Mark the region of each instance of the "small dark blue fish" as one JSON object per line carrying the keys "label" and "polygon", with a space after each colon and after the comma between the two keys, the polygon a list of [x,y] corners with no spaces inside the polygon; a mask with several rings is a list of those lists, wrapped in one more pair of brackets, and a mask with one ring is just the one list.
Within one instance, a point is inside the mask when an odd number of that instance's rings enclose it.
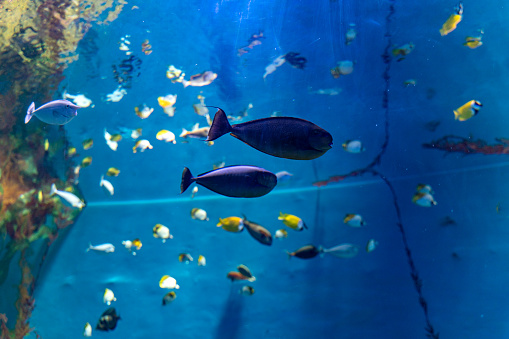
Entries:
{"label": "small dark blue fish", "polygon": [[290,117],[272,117],[260,119],[238,124],[230,125],[226,115],[222,109],[218,108],[208,134],[207,141],[211,141],[216,139],[227,133],[244,142],[254,148],[262,152],[276,157],[299,160],[309,160],[317,158],[323,155],[332,147],[333,139],[329,132],[306,120]]}
{"label": "small dark blue fish", "polygon": [[104,331],[114,330],[116,327],[118,320],[122,318],[116,314],[116,312],[115,308],[111,307],[113,308],[108,308],[101,316],[96,327],[97,330]]}
{"label": "small dark blue fish", "polygon": [[194,178],[187,166],[182,173],[181,194],[194,182],[203,186],[221,195],[232,197],[243,197],[247,198],[258,197],[265,195],[271,191],[277,185],[277,179],[276,175],[262,168],[251,166],[228,166],[201,174]]}
{"label": "small dark blue fish", "polygon": [[29,122],[34,115],[42,121],[49,124],[58,125],[62,125],[66,124],[72,120],[77,115],[77,111],[80,107],[67,100],[55,100],[45,104],[37,109],[35,109],[35,105],[34,101],[29,107],[25,119],[25,124]]}

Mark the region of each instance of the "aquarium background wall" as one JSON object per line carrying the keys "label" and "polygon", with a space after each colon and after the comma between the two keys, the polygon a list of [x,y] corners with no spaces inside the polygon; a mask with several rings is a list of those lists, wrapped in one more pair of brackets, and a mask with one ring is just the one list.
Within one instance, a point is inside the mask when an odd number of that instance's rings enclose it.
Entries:
{"label": "aquarium background wall", "polygon": [[[33,89],[21,97],[14,115],[21,123],[10,133],[31,127],[60,155],[47,164],[52,174],[40,188],[46,198],[51,182],[71,184],[86,204],[70,226],[61,229],[49,248],[36,242],[22,255],[32,264],[35,278],[30,286],[33,310],[26,323],[31,328],[30,338],[82,338],[86,322],[92,324],[92,337],[127,338],[173,337],[178,338],[439,338],[507,337],[507,319],[507,218],[509,199],[507,193],[509,138],[506,115],[509,70],[506,45],[508,8],[502,1],[463,1],[462,19],[451,33],[441,36],[439,30],[455,11],[456,1],[407,2],[403,1],[276,1],[111,1],[119,17],[86,21],[90,26],[67,61],[53,91],[46,97]],[[206,118],[195,113],[193,106],[201,101],[237,117],[249,107],[242,122],[273,116],[289,116],[309,120],[333,134],[334,147],[316,160],[288,160],[267,155],[226,134],[211,145],[201,139],[179,137],[183,129],[209,126]],[[192,196],[192,187],[180,195],[181,171],[187,166],[196,176],[222,163],[229,165],[255,165],[273,172],[287,171],[293,175],[264,197],[249,199],[223,197],[202,187]],[[66,95],[85,95],[93,104],[78,110],[78,116],[61,128],[49,126],[34,118],[27,125],[21,124],[32,100],[37,106]],[[21,253],[17,251],[0,291],[3,338],[13,328],[20,311],[18,286],[23,277],[15,263]],[[260,244],[246,230],[234,234],[216,226],[220,217],[243,216],[264,226],[275,236],[277,230],[286,229],[288,238],[274,239],[271,247]],[[308,260],[286,255],[308,244],[327,249],[343,244],[354,244],[359,250],[355,257],[341,259],[327,252]],[[185,78],[208,71],[217,72],[217,79],[202,87],[187,86],[166,77],[170,64],[185,73]],[[277,58],[293,51],[307,60],[303,69],[286,62],[267,75],[266,68]],[[122,317],[113,331],[96,331],[100,316],[110,306]],[[412,201],[419,184],[431,185],[436,205],[425,208]],[[162,306],[162,298],[169,290],[158,286],[164,274],[175,278],[180,286],[173,302]],[[472,99],[483,103],[478,114],[462,122],[452,112]],[[278,220],[280,212],[298,215],[309,228],[298,233]],[[226,275],[242,264],[248,266],[257,280],[231,282]],[[134,153],[132,131],[139,129],[154,148]],[[164,113],[157,97],[177,95],[173,118]],[[118,176],[105,176],[115,187],[112,197],[98,184],[111,166],[120,170]],[[165,242],[152,236],[155,224],[167,225],[173,237]],[[335,78],[330,72],[342,61],[352,61],[354,71]],[[347,214],[361,214],[366,225],[353,228],[343,221]],[[87,251],[89,244],[114,244],[114,253]],[[121,242],[139,238],[143,245],[134,256]],[[163,128],[176,134],[176,143],[158,140],[155,135]],[[122,135],[115,152],[106,143],[104,132]],[[362,152],[348,152],[342,145],[352,140],[362,141]],[[102,301],[106,287],[114,292],[116,300],[109,306]],[[206,210],[209,220],[192,219],[192,208]],[[135,113],[145,105],[154,111],[143,120]],[[479,37],[482,45],[469,49],[466,37]],[[89,156],[93,163],[81,167],[78,178],[72,170]],[[72,23],[85,22],[83,15],[60,17]],[[6,252],[11,235],[3,230],[2,250]],[[126,90],[120,101],[112,101],[111,94],[120,89]],[[194,260],[188,263],[179,262],[180,253],[190,253]],[[253,296],[240,293],[247,284],[255,289]],[[82,142],[93,138],[93,147],[84,150]],[[356,30],[355,40],[346,41],[349,29]],[[370,239],[378,245],[372,251],[365,250]],[[397,51],[407,44],[414,46],[409,53]],[[197,265],[200,254],[206,258],[206,266]],[[251,36],[264,33],[252,47]],[[217,109],[208,107],[211,118]],[[67,153],[75,146],[77,155]]]}

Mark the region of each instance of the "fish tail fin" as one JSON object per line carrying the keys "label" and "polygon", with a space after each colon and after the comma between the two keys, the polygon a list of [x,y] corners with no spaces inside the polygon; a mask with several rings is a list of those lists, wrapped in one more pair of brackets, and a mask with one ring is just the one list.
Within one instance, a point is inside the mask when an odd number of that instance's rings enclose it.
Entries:
{"label": "fish tail fin", "polygon": [[92,245],[93,244],[89,243],[89,246],[86,250],[86,252],[89,252],[92,247]]}
{"label": "fish tail fin", "polygon": [[458,120],[460,115],[460,113],[456,110],[454,110],[455,121],[456,120]]}
{"label": "fish tail fin", "polygon": [[182,133],[178,136],[183,137],[185,137],[187,135],[188,131],[184,128],[182,128]]}
{"label": "fish tail fin", "polygon": [[319,246],[318,249],[320,257],[323,258],[324,256],[324,248],[321,246]]}
{"label": "fish tail fin", "polygon": [[36,103],[32,102],[27,111],[27,115],[25,117],[25,124],[27,124],[31,119],[35,110],[35,104]]}
{"label": "fish tail fin", "polygon": [[[232,131],[232,126],[231,126],[225,113],[221,108],[216,107],[218,110],[215,115],[211,126],[209,130],[207,139],[204,141],[212,141],[222,136],[223,135]],[[209,107],[214,107],[212,106],[206,106]]]}
{"label": "fish tail fin", "polygon": [[182,80],[182,85],[183,83],[184,88],[188,87],[190,82],[186,80]]}
{"label": "fish tail fin", "polygon": [[103,186],[104,175],[101,175],[100,184],[100,186]]}
{"label": "fish tail fin", "polygon": [[193,181],[193,178],[190,170],[186,167],[185,167],[182,174],[181,187],[181,194],[186,191]]}
{"label": "fish tail fin", "polygon": [[50,190],[50,196],[53,196],[57,191],[56,185],[53,183]]}
{"label": "fish tail fin", "polygon": [[292,255],[289,251],[285,251],[288,256],[288,260],[290,260],[292,256]]}

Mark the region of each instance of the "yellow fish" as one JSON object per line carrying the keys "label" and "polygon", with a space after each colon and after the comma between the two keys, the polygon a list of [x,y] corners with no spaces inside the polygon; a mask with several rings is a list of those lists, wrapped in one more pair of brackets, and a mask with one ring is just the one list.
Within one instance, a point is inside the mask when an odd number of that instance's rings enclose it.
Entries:
{"label": "yellow fish", "polygon": [[77,149],[74,147],[69,147],[67,151],[67,156],[70,157],[75,156],[77,153]]}
{"label": "yellow fish", "polygon": [[86,150],[90,149],[93,145],[93,139],[87,139],[82,142],[83,149]]}
{"label": "yellow fish", "polygon": [[139,238],[137,238],[132,241],[132,246],[136,247],[137,250],[141,249],[142,245],[142,243]]}
{"label": "yellow fish", "polygon": [[110,139],[111,141],[118,142],[122,140],[122,138],[121,134],[113,134]]}
{"label": "yellow fish", "polygon": [[86,157],[82,160],[80,167],[81,165],[81,168],[84,168],[88,166],[92,163],[92,157],[90,156]]}
{"label": "yellow fish", "polygon": [[229,232],[240,232],[244,229],[243,219],[239,217],[232,216],[223,219],[219,217],[219,223],[215,226],[220,227]]}
{"label": "yellow fish", "polygon": [[278,218],[278,220],[282,220],[285,225],[293,229],[298,231],[302,231],[305,227],[307,230],[307,227],[303,221],[302,220],[302,219],[294,215],[288,214],[283,214],[281,211],[280,214]]}
{"label": "yellow fish", "polygon": [[475,100],[471,100],[465,104],[455,110],[454,111],[455,120],[464,121],[465,121],[471,118],[477,114],[482,106],[480,102]]}
{"label": "yellow fish", "polygon": [[44,144],[44,150],[47,151],[48,151],[49,147],[49,143],[48,139],[45,139]]}
{"label": "yellow fish", "polygon": [[107,171],[106,175],[109,176],[115,176],[115,177],[119,175],[120,171],[120,170],[114,167],[110,167]]}
{"label": "yellow fish", "polygon": [[440,30],[441,37],[442,36],[444,36],[455,30],[457,26],[462,19],[463,7],[463,3],[462,5],[461,1],[455,9],[455,13],[451,14]]}
{"label": "yellow fish", "polygon": [[176,144],[175,135],[173,132],[163,129],[164,130],[160,130],[156,135],[156,139],[159,140],[167,142],[171,142],[174,144]]}
{"label": "yellow fish", "polygon": [[468,35],[465,39],[465,43],[463,45],[468,47],[472,49],[474,49],[482,45],[483,44],[482,41],[483,30],[480,30],[480,36],[475,37],[469,36]]}

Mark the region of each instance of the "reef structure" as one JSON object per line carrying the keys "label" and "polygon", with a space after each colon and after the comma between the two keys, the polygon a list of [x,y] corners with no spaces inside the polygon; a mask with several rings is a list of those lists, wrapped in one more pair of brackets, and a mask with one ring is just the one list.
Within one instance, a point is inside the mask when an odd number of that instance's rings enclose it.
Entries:
{"label": "reef structure", "polygon": [[448,135],[441,138],[422,145],[425,148],[440,150],[451,153],[452,152],[467,154],[483,154],[487,155],[494,154],[509,154],[509,139],[501,138],[494,139],[499,143],[493,144],[489,144],[485,141],[481,139],[473,139],[473,137],[468,138],[452,135]]}
{"label": "reef structure", "polygon": [[[80,195],[71,175],[72,159],[65,155],[69,147],[64,129],[39,123],[23,124],[29,102],[46,102],[52,99],[64,77],[64,72],[68,64],[78,59],[77,45],[93,25],[104,25],[116,19],[126,4],[126,0],[17,0],[13,1],[0,1],[1,20],[0,25],[0,100],[0,189],[0,297],[4,309],[0,310],[0,338],[22,338],[33,331],[28,322],[35,304],[33,294],[40,268],[51,246],[61,231],[73,223],[81,211],[65,207],[57,198],[49,196],[51,183]],[[17,260],[18,266],[14,267],[11,262]]]}

